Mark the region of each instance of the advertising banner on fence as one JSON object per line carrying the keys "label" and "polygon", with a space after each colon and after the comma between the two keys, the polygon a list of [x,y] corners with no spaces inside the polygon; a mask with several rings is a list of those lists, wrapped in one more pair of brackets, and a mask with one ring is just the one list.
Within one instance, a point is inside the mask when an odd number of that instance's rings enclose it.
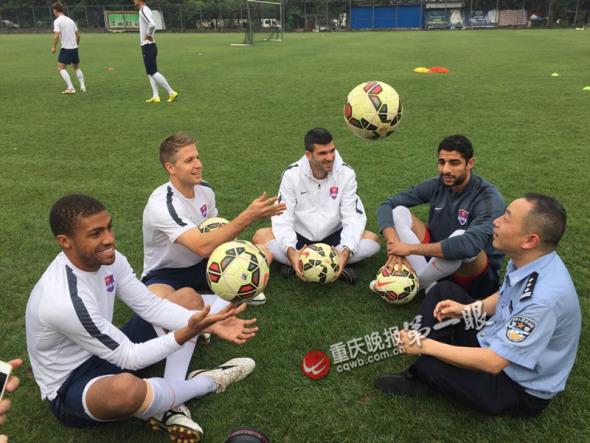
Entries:
{"label": "advertising banner on fence", "polygon": [[[116,32],[131,31],[139,31],[139,15],[138,11],[105,11],[105,27],[110,31]],[[156,29],[161,30],[165,29],[163,18],[159,10],[153,10],[152,12],[154,19],[156,22]]]}
{"label": "advertising banner on fence", "polygon": [[425,24],[427,29],[444,28],[452,28],[450,29],[461,28],[464,26],[464,15],[462,10],[458,9],[429,9],[425,11]]}
{"label": "advertising banner on fence", "polygon": [[497,26],[498,22],[498,10],[475,10],[470,13],[468,21],[468,25],[471,27],[493,27]]}

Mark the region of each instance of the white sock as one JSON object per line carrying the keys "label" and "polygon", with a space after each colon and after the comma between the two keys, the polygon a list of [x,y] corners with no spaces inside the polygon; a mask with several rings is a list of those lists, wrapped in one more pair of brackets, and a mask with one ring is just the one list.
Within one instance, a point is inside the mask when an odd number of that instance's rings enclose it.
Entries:
{"label": "white sock", "polygon": [[67,85],[67,89],[73,90],[74,88],[74,87],[71,81],[69,73],[64,69],[59,71],[63,79],[66,83]]}
{"label": "white sock", "polygon": [[[412,219],[411,214],[408,208],[402,206],[398,206],[392,210],[395,229],[401,242],[409,244],[418,244],[421,242],[411,228],[412,224]],[[421,271],[426,267],[427,262],[424,256],[414,255],[408,255],[406,258],[418,276],[419,276]],[[420,281],[421,286],[423,287],[421,281]]]}
{"label": "white sock", "polygon": [[218,385],[209,377],[205,376],[201,376],[188,380],[171,380],[160,378],[151,378],[146,380],[152,387],[153,392],[152,401],[148,408],[142,413],[136,416],[141,419],[146,419],[150,417],[164,412],[172,408],[193,398],[200,397],[216,390]]}
{"label": "white sock", "polygon": [[85,87],[84,78],[83,74],[81,69],[80,69],[75,70],[75,71],[81,87]]}
{"label": "white sock", "polygon": [[[164,376],[165,379],[179,379],[184,380],[186,377],[188,369],[199,336],[196,336],[184,344],[182,348],[167,357],[166,362]],[[210,314],[214,314],[225,308],[230,302],[223,299],[214,294],[205,294],[201,296],[205,304],[211,306]]]}
{"label": "white sock", "polygon": [[276,239],[273,239],[267,243],[266,244],[266,245],[273,255],[274,260],[275,260],[283,264],[291,266],[291,263],[286,255],[280,248],[278,243]]}
{"label": "white sock", "polygon": [[[421,288],[425,288],[426,294],[431,289],[435,282],[456,272],[462,264],[464,260],[451,260],[434,257],[427,263],[427,266],[417,273]],[[466,230],[457,230],[450,235],[449,238],[463,234]],[[472,260],[475,258],[470,258],[466,260]]]}
{"label": "white sock", "polygon": [[361,239],[354,255],[351,256],[348,262],[350,264],[358,262],[364,259],[372,256],[379,252],[380,248],[380,244],[374,240],[368,239]]}
{"label": "white sock", "polygon": [[152,88],[152,97],[157,98],[159,98],[159,94],[158,87],[156,80],[150,75],[148,75],[149,80]]}
{"label": "white sock", "polygon": [[427,293],[430,288],[428,287],[433,283],[456,272],[461,265],[462,261],[460,260],[449,260],[433,257],[421,271],[417,274],[421,288],[425,288]]}
{"label": "white sock", "polygon": [[184,344],[181,349],[171,354],[166,359],[164,375],[165,380],[176,379],[184,380],[186,377],[189,365],[192,358],[198,337],[198,335]]}
{"label": "white sock", "polygon": [[166,80],[163,75],[158,72],[152,75],[152,76],[158,84],[160,84],[163,88],[167,90],[169,95],[173,94],[173,90],[170,86]]}

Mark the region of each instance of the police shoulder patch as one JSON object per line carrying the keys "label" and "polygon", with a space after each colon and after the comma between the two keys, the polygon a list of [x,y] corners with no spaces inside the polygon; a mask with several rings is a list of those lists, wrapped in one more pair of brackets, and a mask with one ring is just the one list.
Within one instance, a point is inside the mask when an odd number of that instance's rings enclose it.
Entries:
{"label": "police shoulder patch", "polygon": [[522,301],[532,297],[533,293],[537,280],[538,276],[538,272],[532,272],[528,277],[523,293],[520,298],[520,301]]}
{"label": "police shoulder patch", "polygon": [[507,327],[506,334],[506,338],[510,341],[516,343],[522,342],[526,340],[531,334],[535,328],[537,324],[533,320],[523,316],[514,316],[510,321]]}

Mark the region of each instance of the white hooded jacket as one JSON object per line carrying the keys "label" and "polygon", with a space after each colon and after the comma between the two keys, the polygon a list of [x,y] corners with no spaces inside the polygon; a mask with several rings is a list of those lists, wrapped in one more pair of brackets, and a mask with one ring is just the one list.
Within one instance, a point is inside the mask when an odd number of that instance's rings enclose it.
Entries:
{"label": "white hooded jacket", "polygon": [[357,194],[357,185],[355,171],[344,162],[337,150],[333,168],[324,179],[317,179],[313,176],[308,160],[305,155],[299,161],[288,166],[282,174],[279,192],[279,202],[286,202],[287,208],[283,214],[272,217],[272,231],[282,251],[286,254],[288,247],[295,248],[297,241],[296,232],[302,236],[313,241],[319,241],[342,228],[340,248],[347,247],[354,255],[366,225],[366,214],[362,203]]}

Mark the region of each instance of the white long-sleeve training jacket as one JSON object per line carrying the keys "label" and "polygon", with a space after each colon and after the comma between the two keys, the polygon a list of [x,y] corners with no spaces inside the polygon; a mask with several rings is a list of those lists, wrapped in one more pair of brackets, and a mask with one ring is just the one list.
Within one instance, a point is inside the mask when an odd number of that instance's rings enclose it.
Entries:
{"label": "white long-sleeve training jacket", "polygon": [[296,232],[308,239],[314,241],[322,240],[342,227],[340,248],[347,247],[354,255],[366,225],[366,215],[362,202],[357,194],[357,182],[354,170],[344,162],[336,150],[334,166],[325,179],[314,179],[308,159],[304,155],[299,161],[288,166],[282,174],[279,192],[279,202],[286,202],[287,209],[283,214],[272,217],[272,231],[282,251],[286,254],[288,247],[295,248],[297,241]]}

